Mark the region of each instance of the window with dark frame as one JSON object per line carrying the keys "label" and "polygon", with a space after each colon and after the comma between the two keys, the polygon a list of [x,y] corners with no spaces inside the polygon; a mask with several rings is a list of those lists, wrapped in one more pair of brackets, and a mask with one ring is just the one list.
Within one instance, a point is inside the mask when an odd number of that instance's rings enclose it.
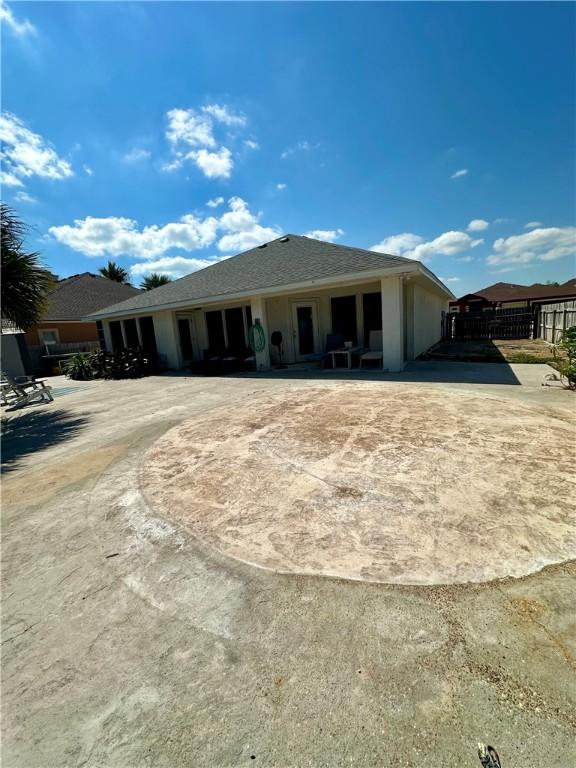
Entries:
{"label": "window with dark frame", "polygon": [[209,351],[212,353],[217,354],[225,351],[226,344],[225,343],[224,327],[222,313],[219,309],[214,311],[209,311],[205,313]]}
{"label": "window with dark frame", "polygon": [[124,349],[124,342],[121,325],[121,321],[110,321],[109,326],[113,351],[118,351]]}
{"label": "window with dark frame", "polygon": [[126,343],[129,348],[135,348],[140,346],[138,332],[135,319],[131,318],[131,319],[124,320],[124,329],[126,337]]}
{"label": "window with dark frame", "polygon": [[139,318],[140,333],[142,341],[142,346],[146,354],[150,357],[155,358],[157,355],[157,349],[154,326],[152,315]]}
{"label": "window with dark frame", "polygon": [[193,359],[193,349],[190,325],[190,321],[186,318],[178,318],[178,324],[181,353],[184,361],[189,361]]}
{"label": "window with dark frame", "polygon": [[332,324],[332,334],[342,334],[345,341],[350,341],[356,344],[358,339],[357,330],[356,301],[356,295],[336,297],[331,298]]}
{"label": "window with dark frame", "polygon": [[380,292],[362,294],[363,310],[363,330],[364,336],[363,343],[365,347],[369,346],[370,331],[382,330],[382,296]]}
{"label": "window with dark frame", "polygon": [[231,354],[244,353],[246,346],[246,341],[244,323],[244,316],[242,307],[237,307],[233,308],[229,308],[224,311],[226,325],[227,339],[228,340],[227,347]]}

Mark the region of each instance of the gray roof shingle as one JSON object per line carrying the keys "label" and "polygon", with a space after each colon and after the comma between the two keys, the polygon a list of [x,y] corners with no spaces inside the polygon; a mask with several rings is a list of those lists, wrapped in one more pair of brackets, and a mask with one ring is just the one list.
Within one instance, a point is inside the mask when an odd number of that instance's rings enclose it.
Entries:
{"label": "gray roof shingle", "polygon": [[80,321],[88,315],[130,298],[140,295],[142,291],[129,285],[118,283],[107,278],[89,273],[82,273],[58,281],[54,289],[49,295],[47,309],[42,318],[42,322],[51,321]]}
{"label": "gray roof shingle", "polygon": [[204,301],[216,296],[269,289],[280,286],[368,271],[392,268],[416,262],[409,259],[321,241],[302,236],[290,234],[210,266],[109,308],[101,314],[107,314],[112,310],[122,313],[130,311],[140,311],[183,301]]}

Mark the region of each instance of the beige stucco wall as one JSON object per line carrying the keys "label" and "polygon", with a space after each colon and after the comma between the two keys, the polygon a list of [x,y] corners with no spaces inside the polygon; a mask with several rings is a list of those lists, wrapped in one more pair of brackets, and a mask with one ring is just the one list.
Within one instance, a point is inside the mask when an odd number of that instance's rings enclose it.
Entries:
{"label": "beige stucco wall", "polygon": [[414,328],[413,345],[414,359],[441,340],[441,325],[442,311],[448,311],[448,300],[438,293],[429,290],[419,283],[414,282],[413,287],[413,324]]}
{"label": "beige stucco wall", "polygon": [[[268,328],[268,336],[274,331],[279,331],[283,334],[284,350],[284,362],[294,362],[296,358],[292,318],[292,304],[299,302],[305,302],[313,299],[317,300],[318,313],[318,350],[324,350],[326,342],[326,335],[332,331],[331,304],[331,297],[356,295],[357,328],[360,345],[363,337],[362,294],[380,292],[381,288],[379,281],[350,286],[346,286],[273,298],[266,301]],[[275,351],[272,347],[271,352],[274,361]]]}

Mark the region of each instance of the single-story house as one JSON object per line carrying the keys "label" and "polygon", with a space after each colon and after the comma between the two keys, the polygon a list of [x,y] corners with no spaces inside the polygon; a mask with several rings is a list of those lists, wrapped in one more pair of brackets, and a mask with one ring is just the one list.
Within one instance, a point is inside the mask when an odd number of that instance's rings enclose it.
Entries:
{"label": "single-story house", "polygon": [[576,298],[576,278],[573,278],[560,285],[544,284],[535,283],[529,286],[500,282],[454,300],[450,302],[450,312],[471,313],[500,308],[517,309],[527,309],[543,301],[570,299]]}
{"label": "single-story house", "polygon": [[441,339],[443,314],[454,295],[428,268],[414,260],[289,234],[208,267],[165,285],[91,314],[89,319],[101,323],[106,346],[109,350],[139,345],[152,354],[157,352],[171,369],[180,369],[215,352],[247,350],[250,326],[260,324],[264,331],[264,347],[255,353],[258,370],[266,370],[279,361],[277,341],[281,333],[284,364],[298,363],[324,351],[328,334],[337,334],[356,348],[368,348],[372,331],[380,331],[384,370],[401,371],[407,359],[411,361]]}
{"label": "single-story house", "polygon": [[29,329],[25,336],[34,369],[38,371],[50,366],[46,362],[75,352],[101,348],[104,344],[101,324],[94,320],[86,319],[86,315],[140,294],[141,290],[129,285],[116,282],[102,276],[89,273],[82,273],[58,281],[49,295],[46,310],[40,322]]}

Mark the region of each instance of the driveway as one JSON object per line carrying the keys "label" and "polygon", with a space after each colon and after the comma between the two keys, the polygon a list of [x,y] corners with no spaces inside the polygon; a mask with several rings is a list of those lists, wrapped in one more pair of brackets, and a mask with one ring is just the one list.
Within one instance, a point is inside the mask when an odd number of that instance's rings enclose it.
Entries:
{"label": "driveway", "polygon": [[[550,434],[564,434],[564,458],[573,435],[573,394],[539,385],[546,367],[421,363],[399,376],[311,376],[307,373],[214,379],[167,376],[124,382],[56,382],[54,404],[17,413],[5,434],[2,538],[3,602],[3,766],[25,768],[56,766],[332,766],[476,766],[475,745],[480,740],[497,745],[506,766],[567,766],[574,759],[574,570],[566,522],[569,477]],[[478,489],[487,473],[499,506],[488,515],[497,532],[479,544],[470,527],[472,518],[489,505]],[[444,526],[456,539],[431,535],[450,496],[444,488],[457,488],[464,526]],[[471,464],[465,450],[476,451],[487,472],[452,478],[445,444],[453,445],[455,461]],[[435,495],[418,530],[418,499],[428,478]],[[335,456],[338,482],[326,496],[329,463]],[[386,492],[386,511],[379,543],[376,513]],[[311,499],[318,501],[322,524],[314,528]],[[312,423],[328,432],[304,436],[301,429]],[[247,562],[251,539],[262,555]],[[508,368],[499,382],[485,369]],[[270,455],[282,456],[270,473]],[[397,476],[400,458],[408,480]],[[194,479],[194,456],[203,472]],[[410,476],[420,483],[409,496]],[[266,445],[266,462],[256,451]]]}

